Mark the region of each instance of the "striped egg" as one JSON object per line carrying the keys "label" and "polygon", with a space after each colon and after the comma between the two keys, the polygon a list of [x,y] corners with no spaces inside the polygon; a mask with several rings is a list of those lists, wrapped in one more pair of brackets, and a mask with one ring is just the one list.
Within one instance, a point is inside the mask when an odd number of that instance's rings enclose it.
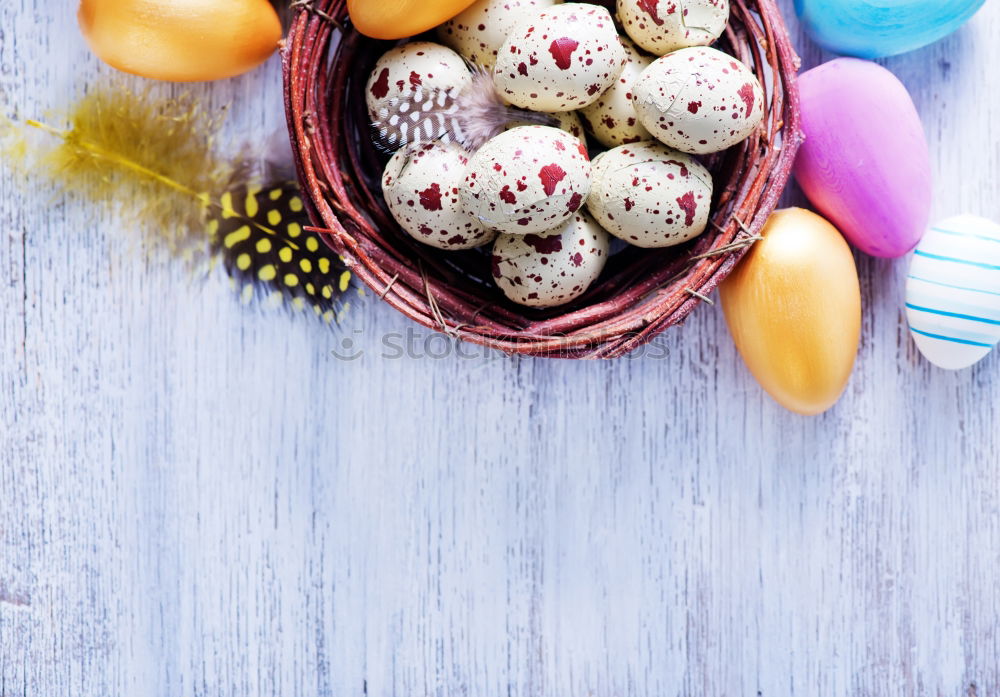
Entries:
{"label": "striped egg", "polygon": [[911,333],[922,354],[933,364],[944,369],[957,370],[971,366],[987,355],[1000,339],[1000,225],[984,218],[968,215],[962,215],[945,220],[931,227],[918,245],[912,258],[906,288],[906,310]]}

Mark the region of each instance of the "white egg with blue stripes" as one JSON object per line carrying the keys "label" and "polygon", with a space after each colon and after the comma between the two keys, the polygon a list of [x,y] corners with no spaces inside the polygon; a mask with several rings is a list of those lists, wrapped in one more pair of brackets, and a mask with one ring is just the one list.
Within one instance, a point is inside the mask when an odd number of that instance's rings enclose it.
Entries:
{"label": "white egg with blue stripes", "polygon": [[906,310],[911,333],[922,354],[933,364],[945,369],[958,370],[971,366],[986,356],[1000,340],[1000,225],[987,219],[969,215],[962,215],[945,220],[932,226],[919,243],[912,257],[906,288]]}

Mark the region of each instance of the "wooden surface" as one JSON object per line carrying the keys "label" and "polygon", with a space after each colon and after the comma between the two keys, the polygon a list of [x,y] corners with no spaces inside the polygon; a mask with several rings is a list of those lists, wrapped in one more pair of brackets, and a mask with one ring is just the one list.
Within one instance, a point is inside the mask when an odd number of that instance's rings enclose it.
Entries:
{"label": "wooden surface", "polygon": [[[34,184],[25,189],[4,166],[1,176],[0,411],[0,693],[3,697],[427,695],[483,697],[999,695],[1000,684],[1000,354],[955,375],[933,369],[920,358],[907,334],[901,305],[905,262],[859,260],[865,301],[863,339],[856,371],[841,404],[820,419],[790,416],[762,394],[734,352],[719,309],[706,306],[642,357],[605,364],[510,360],[495,356],[391,358],[398,334],[412,330],[421,353],[428,336],[370,298],[354,303],[340,335],[275,312],[242,310],[220,278],[192,283],[176,265],[144,261],[133,234],[108,212]],[[930,139],[936,178],[935,217],[970,211],[1000,220],[1000,2],[992,0],[966,28],[939,45],[886,62],[911,89]],[[87,54],[68,3],[6,0],[0,6],[0,89],[7,114],[42,115],[112,73]],[[231,104],[229,132],[236,142],[261,137],[280,125],[278,70],[275,61],[249,77],[192,89],[217,106]],[[807,67],[822,56],[801,39]],[[447,342],[432,338],[429,349],[440,355]]]}

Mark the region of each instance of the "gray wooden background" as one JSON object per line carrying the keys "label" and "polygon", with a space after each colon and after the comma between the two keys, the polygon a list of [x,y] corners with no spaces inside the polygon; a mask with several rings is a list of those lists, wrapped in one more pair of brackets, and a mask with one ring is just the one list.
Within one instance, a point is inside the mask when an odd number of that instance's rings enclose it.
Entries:
{"label": "gray wooden background", "polygon": [[[706,306],[641,357],[609,363],[577,363],[462,355],[373,300],[356,299],[339,335],[301,318],[240,308],[221,277],[194,283],[174,264],[145,262],[132,233],[113,214],[34,184],[25,189],[4,166],[0,171],[0,350],[0,695],[7,697],[422,695],[485,697],[999,695],[1000,685],[1000,354],[961,374],[937,371],[921,359],[908,336],[902,310],[905,262],[860,260],[865,307],[858,366],[842,403],[820,419],[788,415],[762,394],[737,357],[718,309]],[[992,0],[969,25],[945,42],[886,63],[910,88],[928,131],[936,177],[935,216],[969,212],[1000,219],[1000,2]],[[74,2],[4,0],[0,6],[0,87],[6,113],[41,116],[112,73],[89,56],[75,26]],[[227,131],[237,140],[265,135],[282,124],[278,65],[274,61],[248,77],[193,89],[214,106],[232,105]],[[823,58],[803,37],[799,42],[807,67]],[[409,331],[409,355],[395,357]]]}

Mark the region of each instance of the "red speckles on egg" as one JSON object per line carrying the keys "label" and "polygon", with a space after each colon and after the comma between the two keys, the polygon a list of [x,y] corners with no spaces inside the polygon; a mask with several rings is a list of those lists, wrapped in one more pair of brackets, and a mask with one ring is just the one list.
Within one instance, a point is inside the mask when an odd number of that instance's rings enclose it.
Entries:
{"label": "red speckles on egg", "polygon": [[558,164],[552,163],[542,167],[538,172],[538,176],[542,183],[543,189],[547,196],[552,196],[556,189],[556,186],[566,177],[566,172]]}
{"label": "red speckles on egg", "polygon": [[443,249],[465,249],[487,244],[495,237],[495,233],[487,229],[465,211],[461,204],[460,193],[464,186],[467,167],[467,154],[459,146],[430,143],[408,149],[403,149],[394,154],[387,165],[382,178],[383,195],[390,212],[403,230],[423,243]]}
{"label": "red speckles on egg", "polygon": [[693,225],[697,210],[697,204],[694,193],[690,191],[675,199],[677,203],[685,215],[684,225],[689,227]]}
{"label": "red speckles on egg", "polygon": [[[636,4],[638,8],[647,14],[656,26],[663,26],[663,20],[659,17],[658,8],[659,0],[636,0]],[[675,8],[672,4],[668,11],[672,14]]]}
{"label": "red speckles on egg", "polygon": [[[524,22],[511,32],[499,50],[494,68],[494,77],[498,91],[514,105],[541,111],[554,112],[570,111],[590,104],[619,78],[627,58],[619,40],[609,13],[605,8],[581,3],[566,3],[536,12],[529,24]],[[523,56],[529,56],[528,65],[522,70]],[[571,24],[572,32],[566,30]]]}
{"label": "red speckles on egg", "polygon": [[498,51],[512,29],[524,20],[532,18],[538,11],[555,5],[557,0],[479,0],[462,12],[439,27],[437,32],[441,41],[455,50],[471,62],[490,68],[494,65]]}
{"label": "red speckles on egg", "polygon": [[627,62],[618,80],[602,93],[597,100],[580,111],[581,115],[588,121],[592,133],[603,146],[612,147],[625,143],[648,139],[650,135],[646,128],[638,122],[632,101],[631,90],[632,85],[652,59],[641,54],[631,41],[622,37],[621,42],[626,52]]}
{"label": "red speckles on egg", "polygon": [[463,207],[486,226],[501,232],[516,234],[527,234],[544,232],[563,223],[583,204],[590,187],[591,165],[575,138],[565,131],[545,126],[525,126],[512,129],[488,141],[470,158],[465,187],[460,192]]}
{"label": "red speckles on egg", "polygon": [[754,85],[749,83],[746,83],[739,89],[738,94],[745,106],[745,116],[748,120],[753,113],[756,95]]}
{"label": "red speckles on egg", "polygon": [[467,84],[471,81],[471,75],[463,58],[447,47],[429,42],[418,41],[399,46],[388,51],[378,60],[368,81],[365,93],[369,116],[373,121],[377,119],[380,109],[390,106],[391,100],[401,95],[409,94],[418,89],[446,89]]}
{"label": "red speckles on egg", "polygon": [[540,307],[549,307],[569,302],[582,295],[600,274],[607,260],[609,248],[609,236],[587,213],[581,211],[557,228],[538,234],[517,235],[501,234],[496,240],[491,258],[491,269],[494,280],[507,297],[519,304]]}
{"label": "red speckles on egg", "polygon": [[369,88],[369,92],[377,99],[381,99],[387,96],[389,88],[389,68],[382,68],[377,74],[377,78],[372,83]]}
{"label": "red speckles on egg", "polygon": [[562,250],[563,246],[562,236],[557,234],[548,234],[544,235],[528,234],[523,237],[524,244],[528,245],[541,254],[551,254]]}
{"label": "red speckles on egg", "polygon": [[572,64],[572,54],[578,47],[580,43],[575,40],[567,37],[563,37],[552,41],[548,49],[557,67],[561,70],[568,70]]}
{"label": "red speckles on egg", "polygon": [[680,50],[656,61],[645,70],[633,86],[633,105],[641,123],[666,145],[688,153],[702,154],[721,151],[745,140],[757,128],[764,116],[764,93],[755,75],[745,66],[726,54],[713,48],[698,47]]}
{"label": "red speckles on egg", "polygon": [[720,37],[728,22],[729,14],[729,0],[620,0],[617,4],[619,17],[627,34],[642,48],[656,55],[662,56],[682,48],[710,44]]}
{"label": "red speckles on egg", "polygon": [[421,206],[426,210],[431,211],[437,211],[442,209],[441,200],[441,191],[438,183],[433,183],[430,187],[419,193],[419,198]]}
{"label": "red speckles on egg", "polygon": [[705,167],[689,156],[651,140],[633,145],[620,146],[601,155],[594,164],[593,184],[587,203],[589,211],[609,233],[640,247],[667,247],[682,243],[700,234],[706,228],[712,197],[712,179]]}

